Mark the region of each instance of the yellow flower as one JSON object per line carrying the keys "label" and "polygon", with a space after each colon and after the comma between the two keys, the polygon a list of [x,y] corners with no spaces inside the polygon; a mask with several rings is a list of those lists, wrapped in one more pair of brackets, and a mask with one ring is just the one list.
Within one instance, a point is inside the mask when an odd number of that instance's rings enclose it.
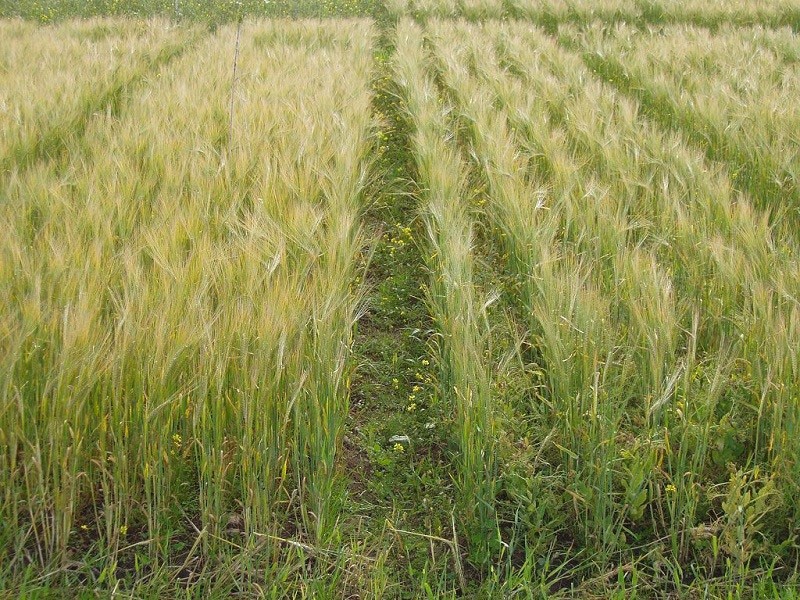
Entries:
{"label": "yellow flower", "polygon": [[121,536],[123,536],[123,537],[127,535],[128,529],[127,525],[122,525],[119,531]]}
{"label": "yellow flower", "polygon": [[403,453],[405,449],[403,445],[399,442],[394,444],[393,449],[396,453]]}

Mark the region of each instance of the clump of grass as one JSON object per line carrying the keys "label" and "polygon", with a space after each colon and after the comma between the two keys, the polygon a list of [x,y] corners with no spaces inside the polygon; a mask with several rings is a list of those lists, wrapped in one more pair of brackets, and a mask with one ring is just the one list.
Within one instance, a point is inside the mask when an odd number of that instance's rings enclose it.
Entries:
{"label": "clump of grass", "polygon": [[400,17],[408,15],[409,9],[409,0],[387,0],[384,4],[386,10],[389,18],[396,22]]}
{"label": "clump of grass", "polygon": [[461,0],[459,16],[468,20],[478,21],[501,18],[504,13],[504,8],[501,0]]}
{"label": "clump of grass", "polygon": [[549,31],[555,31],[559,24],[570,23],[581,25],[594,22],[612,23],[617,22],[640,22],[644,15],[640,3],[635,0],[617,0],[601,3],[590,0],[546,0],[542,2],[536,2],[529,0],[505,0],[507,13],[512,18],[529,21]]}
{"label": "clump of grass", "polygon": [[454,18],[458,16],[459,12],[459,4],[458,0],[411,0],[410,7],[410,15],[419,21],[424,21],[429,18],[437,17],[448,18]]}
{"label": "clump of grass", "polygon": [[756,1],[737,0],[731,1],[714,0],[710,2],[691,0],[687,2],[678,2],[674,0],[648,0],[641,2],[648,12],[657,16],[657,22],[665,23],[676,22],[688,22],[704,27],[715,28],[728,23],[743,26],[758,24],[770,26],[792,26],[796,31],[800,22],[797,5],[789,0],[765,1],[760,0]]}
{"label": "clump of grass", "polygon": [[763,0],[758,1],[738,0],[731,2],[723,0],[708,2],[697,0],[686,2],[674,0],[617,0],[601,3],[594,0],[547,0],[539,2],[530,0],[506,0],[507,13],[514,18],[531,21],[551,32],[555,31],[559,24],[572,24],[580,26],[599,24],[625,23],[641,28],[674,24],[687,24],[714,30],[727,25],[740,26],[763,25],[769,27],[789,27],[797,31],[800,20],[796,5],[790,0],[771,1]]}

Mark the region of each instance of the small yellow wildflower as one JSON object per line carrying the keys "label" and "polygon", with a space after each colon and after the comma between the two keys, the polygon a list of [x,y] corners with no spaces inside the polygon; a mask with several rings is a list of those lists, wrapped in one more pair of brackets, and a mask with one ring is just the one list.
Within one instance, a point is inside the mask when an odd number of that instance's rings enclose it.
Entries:
{"label": "small yellow wildflower", "polygon": [[119,531],[121,536],[126,536],[128,531],[128,526],[126,525],[122,525]]}
{"label": "small yellow wildflower", "polygon": [[405,449],[405,448],[400,442],[394,444],[393,449],[396,453],[403,453]]}

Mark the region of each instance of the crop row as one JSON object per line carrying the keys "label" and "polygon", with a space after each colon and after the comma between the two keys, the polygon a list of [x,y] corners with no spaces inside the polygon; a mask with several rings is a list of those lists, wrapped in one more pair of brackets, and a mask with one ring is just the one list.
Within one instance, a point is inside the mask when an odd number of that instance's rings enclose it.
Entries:
{"label": "crop row", "polygon": [[412,144],[421,191],[421,214],[428,234],[424,250],[430,275],[427,298],[440,340],[438,345],[440,373],[438,392],[454,412],[454,439],[457,445],[457,481],[459,488],[459,508],[473,548],[488,549],[487,539],[494,529],[495,436],[489,371],[486,362],[485,348],[488,325],[475,279],[473,216],[465,197],[468,187],[468,173],[451,133],[452,124],[428,69],[421,28],[405,19],[398,24],[395,74],[409,119],[413,125]]}
{"label": "crop row", "polygon": [[798,180],[800,169],[800,153],[795,134],[800,124],[800,113],[795,102],[800,84],[800,74],[796,69],[794,36],[788,31],[768,32],[758,29],[727,29],[710,36],[707,30],[690,27],[672,27],[659,32],[651,31],[640,32],[621,26],[605,33],[594,27],[581,34],[575,30],[561,30],[562,37],[584,50],[587,65],[623,91],[635,96],[654,119],[668,127],[682,131],[711,158],[729,163],[733,184],[747,192],[760,207],[771,212],[775,222],[787,221],[790,227],[797,228],[800,203]]}
{"label": "crop row", "polygon": [[[169,65],[153,70],[120,99],[119,111],[93,114],[82,135],[64,140],[67,161],[42,159],[4,179],[0,252],[0,404],[0,534],[5,549],[35,547],[40,564],[62,561],[81,535],[95,541],[112,565],[122,548],[145,539],[153,557],[169,558],[170,526],[187,518],[198,524],[204,547],[213,547],[233,513],[239,529],[264,536],[284,530],[291,521],[309,536],[324,540],[334,521],[334,463],[348,403],[346,362],[360,291],[351,287],[363,245],[359,219],[371,123],[369,104],[373,30],[367,22],[250,24],[221,30]],[[36,107],[47,101],[47,90],[28,89],[28,100]],[[72,38],[72,26],[54,30],[54,37]]]}
{"label": "crop row", "polygon": [[798,349],[800,321],[797,239],[790,233],[770,229],[768,218],[746,194],[735,190],[724,167],[711,162],[685,138],[650,121],[635,102],[596,78],[577,55],[564,50],[543,32],[522,23],[473,25],[431,20],[429,34],[439,74],[454,103],[486,185],[485,217],[517,283],[517,303],[535,355],[533,361],[546,385],[527,406],[524,397],[515,402],[535,452],[527,459],[505,455],[495,490],[527,507],[528,537],[546,548],[560,527],[606,560],[632,546],[671,554],[677,572],[690,561],[711,573],[718,559],[703,540],[712,539],[743,570],[752,558],[790,538],[796,527],[798,395]]}
{"label": "crop row", "polygon": [[787,26],[796,30],[800,24],[800,8],[794,0],[783,0],[772,2],[761,0],[756,2],[745,0],[708,2],[703,0],[678,1],[674,0],[614,0],[606,3],[590,0],[387,0],[386,5],[390,13],[397,15],[408,15],[418,19],[437,18],[463,18],[474,21],[507,18],[528,20],[549,28],[568,23],[584,24],[594,22],[612,23],[619,22],[640,25],[664,25],[674,23],[690,23],[698,26],[715,28],[727,24],[743,26],[756,25],[771,27]]}

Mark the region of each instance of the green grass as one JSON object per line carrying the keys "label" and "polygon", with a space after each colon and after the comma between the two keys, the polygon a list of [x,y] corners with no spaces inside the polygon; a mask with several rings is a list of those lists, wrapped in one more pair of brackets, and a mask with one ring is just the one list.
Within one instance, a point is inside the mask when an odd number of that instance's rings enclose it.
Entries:
{"label": "green grass", "polygon": [[19,17],[43,23],[49,23],[77,17],[82,18],[113,15],[141,18],[159,15],[184,20],[216,24],[234,21],[243,17],[302,18],[370,16],[376,10],[376,0],[271,0],[267,2],[260,0],[49,0],[0,0],[0,17]]}

